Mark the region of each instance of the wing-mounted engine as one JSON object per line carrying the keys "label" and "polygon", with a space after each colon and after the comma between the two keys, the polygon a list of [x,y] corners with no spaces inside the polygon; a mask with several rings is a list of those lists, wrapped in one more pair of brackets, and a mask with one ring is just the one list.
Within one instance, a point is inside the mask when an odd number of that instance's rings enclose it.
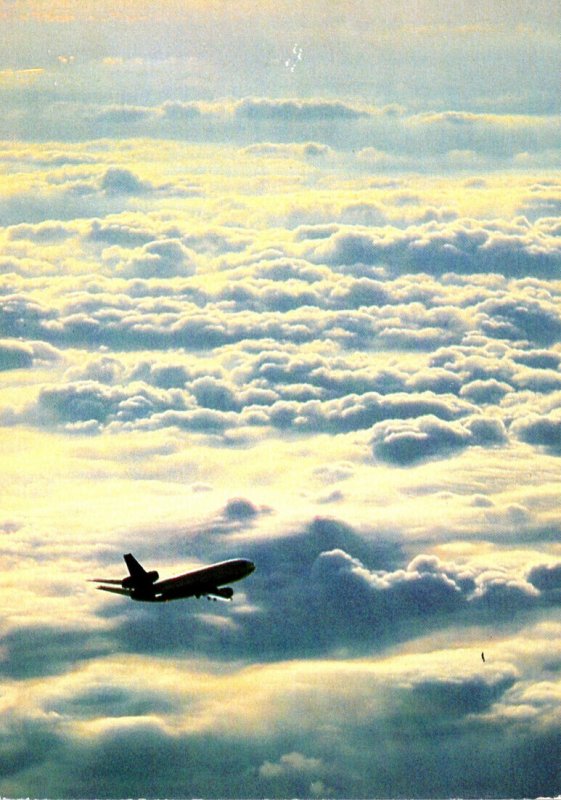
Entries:
{"label": "wing-mounted engine", "polygon": [[234,594],[234,590],[230,587],[225,587],[221,588],[216,588],[209,590],[206,594],[209,599],[215,600],[219,598],[225,600],[231,600]]}

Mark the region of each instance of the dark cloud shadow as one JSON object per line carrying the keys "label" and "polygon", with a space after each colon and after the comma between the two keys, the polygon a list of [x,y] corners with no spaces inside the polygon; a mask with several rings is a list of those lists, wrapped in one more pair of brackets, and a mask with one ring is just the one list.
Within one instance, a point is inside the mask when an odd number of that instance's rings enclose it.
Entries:
{"label": "dark cloud shadow", "polygon": [[13,630],[0,639],[3,657],[0,661],[0,674],[15,680],[24,680],[63,673],[75,663],[105,655],[110,651],[111,643],[102,636],[89,631],[69,630],[54,626],[41,626],[35,625]]}

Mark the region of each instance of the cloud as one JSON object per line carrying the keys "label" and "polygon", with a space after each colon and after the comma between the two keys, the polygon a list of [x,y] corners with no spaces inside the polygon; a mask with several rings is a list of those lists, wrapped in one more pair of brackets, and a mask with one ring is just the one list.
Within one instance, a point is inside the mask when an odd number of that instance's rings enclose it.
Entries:
{"label": "cloud", "polygon": [[451,397],[439,397],[431,393],[408,394],[404,393],[384,396],[374,392],[367,392],[361,395],[349,395],[335,400],[322,402],[313,399],[300,404],[294,401],[278,401],[271,406],[270,413],[271,424],[280,428],[292,427],[301,431],[316,431],[346,432],[369,428],[381,420],[390,419],[406,419],[431,414],[444,419],[453,419],[469,413],[470,407]]}
{"label": "cloud", "polygon": [[420,717],[429,713],[435,713],[440,720],[446,718],[463,717],[467,714],[475,714],[488,710],[515,682],[514,677],[507,677],[492,684],[487,683],[481,678],[474,678],[470,681],[461,682],[451,681],[427,681],[416,684],[412,693],[412,700],[415,712]]}
{"label": "cloud", "polygon": [[259,768],[259,777],[268,783],[274,782],[276,792],[280,791],[284,794],[289,794],[297,796],[305,795],[325,795],[325,786],[321,780],[316,779],[327,771],[321,759],[307,757],[297,752],[291,752],[281,756],[278,762],[265,761]]}
{"label": "cloud", "polygon": [[[88,55],[88,72],[73,65],[72,76],[50,69],[39,75],[40,93],[50,92],[57,103],[32,110],[23,102],[28,93],[21,86],[3,87],[4,99],[10,101],[11,116],[6,117],[4,131],[7,135],[9,123],[16,124],[20,139],[48,141],[122,139],[186,140],[200,143],[236,141],[244,146],[301,145],[313,144],[304,157],[314,160],[325,155],[324,147],[350,155],[355,166],[368,172],[492,171],[499,167],[519,169],[558,167],[559,126],[554,104],[538,113],[501,113],[501,105],[483,100],[484,86],[479,97],[470,99],[480,110],[457,110],[458,96],[434,97],[427,107],[421,98],[426,91],[426,83],[402,104],[387,96],[391,84],[399,95],[394,76],[385,75],[385,83],[370,95],[381,98],[379,106],[339,99],[332,86],[311,88],[306,98],[298,97],[282,77],[285,70],[268,69],[268,87],[256,84],[255,63],[244,80],[239,69],[231,78],[235,85],[230,93],[224,84],[224,65],[210,69],[215,76],[216,90],[213,94],[208,84],[197,93],[193,87],[194,74],[203,75],[202,66],[181,56],[165,60],[159,51],[155,59],[93,59]],[[316,78],[326,71],[323,61],[307,62]],[[161,90],[168,83],[171,75],[177,76],[172,98]],[[112,89],[118,83],[123,101],[115,104]],[[538,93],[536,89],[527,95],[535,104]],[[425,59],[420,72],[424,73],[432,61]],[[411,75],[405,82],[410,92]],[[208,47],[203,60],[212,52]]]}
{"label": "cloud", "polygon": [[422,418],[415,423],[407,422],[400,422],[378,423],[373,430],[372,444],[374,456],[382,460],[399,465],[406,465],[467,447],[469,442],[469,433],[462,427],[452,425],[429,416]]}
{"label": "cloud", "polygon": [[460,396],[465,397],[473,402],[481,404],[491,404],[499,402],[506,394],[513,391],[513,387],[509,384],[492,378],[485,380],[474,380],[462,387],[460,391]]}
{"label": "cloud", "polygon": [[240,405],[236,397],[236,391],[234,387],[229,385],[224,381],[209,376],[207,377],[201,377],[193,381],[190,388],[198,403],[202,407],[226,411],[240,410]]}
{"label": "cloud", "polygon": [[[0,674],[14,680],[22,681],[65,672],[70,667],[78,662],[102,656],[108,652],[107,644],[90,631],[59,628],[55,625],[51,627],[30,626],[14,629],[1,637],[2,658],[0,660]],[[37,656],[40,651],[41,657]]]}
{"label": "cloud", "polygon": [[[167,101],[162,104],[162,112],[165,118],[177,122],[189,122],[198,121],[204,113],[205,105],[193,102]],[[210,107],[206,106],[207,110]]]}
{"label": "cloud", "polygon": [[480,310],[487,318],[482,321],[482,330],[492,335],[514,340],[526,340],[538,346],[549,345],[561,339],[561,317],[555,305],[546,300],[542,301],[527,299],[524,304],[518,303],[514,297],[503,300],[490,300],[481,304]]}
{"label": "cloud", "polygon": [[142,194],[149,190],[150,186],[144,182],[140,181],[130,170],[113,167],[107,170],[102,178],[100,185],[102,190],[109,194],[114,194],[135,195]]}
{"label": "cloud", "polygon": [[121,387],[111,388],[104,384],[93,380],[73,382],[61,387],[43,388],[38,401],[39,409],[46,418],[58,423],[70,425],[84,423],[106,424],[114,420],[123,423],[138,420],[170,408],[185,409],[185,397],[175,389],[161,390],[141,384],[131,384],[125,389]]}
{"label": "cloud", "polygon": [[551,593],[552,596],[561,600],[561,594],[559,591],[561,588],[561,564],[549,564],[547,565],[540,565],[532,568],[528,574],[528,581],[543,593]]}
{"label": "cloud", "polygon": [[[104,130],[104,140],[63,144],[15,143],[5,147],[0,282],[0,367],[4,368],[0,415],[5,474],[3,609],[0,675],[2,706],[0,789],[4,796],[168,795],[215,796],[448,796],[557,791],[555,769],[534,771],[536,740],[555,761],[559,748],[558,529],[556,470],[559,402],[558,221],[550,216],[558,188],[551,174],[421,175],[427,164],[494,162],[491,143],[509,132],[505,119],[472,118],[473,109],[413,121],[411,112],[334,103],[322,123],[319,102],[250,97],[244,118],[239,99],[191,105],[134,104],[95,121],[86,105],[55,107],[59,126],[90,114],[89,130]],[[121,553],[131,550],[163,576],[237,555],[254,559],[258,569],[235,588],[233,603],[138,604],[98,592],[85,579],[97,574],[121,575]],[[383,173],[356,156],[364,144],[416,165],[417,176]],[[107,135],[129,121],[137,138],[125,142]],[[478,134],[464,154],[448,154],[447,146]],[[414,135],[426,137],[421,163],[411,150]],[[543,121],[521,123],[543,143]],[[173,141],[150,137],[175,128]],[[153,764],[147,782],[137,763]],[[519,214],[540,197],[528,219]]]}
{"label": "cloud", "polygon": [[[239,615],[234,614],[235,627],[222,631],[221,642],[217,641],[213,630],[199,613],[197,605],[182,609],[169,605],[160,616],[157,627],[149,641],[142,632],[148,622],[144,609],[138,609],[116,633],[121,648],[142,652],[152,652],[159,648],[164,652],[187,652],[195,648],[200,653],[207,652],[218,658],[251,658],[259,651],[259,658],[269,660],[328,652],[339,636],[338,630],[344,626],[356,608],[341,607],[340,615],[345,621],[334,626],[334,620],[325,618],[322,610],[323,592],[328,591],[329,579],[319,575],[314,578],[314,563],[325,547],[342,545],[370,558],[394,560],[396,547],[389,543],[367,544],[349,527],[335,521],[319,518],[298,534],[283,537],[276,541],[252,544],[242,540],[236,543],[235,532],[246,530],[248,523],[256,521],[256,515],[243,516],[230,500],[225,510],[226,516],[199,541],[200,547],[208,537],[216,541],[213,557],[219,560],[239,554],[253,559],[258,567],[249,580],[233,588],[247,597],[253,611],[248,615],[241,609]],[[381,631],[378,623],[364,641],[371,644]],[[350,641],[358,644],[365,631],[361,625],[361,632],[350,633]],[[184,625],[186,612],[190,618],[188,630],[178,639],[177,633]],[[216,539],[216,530],[228,532],[233,538]],[[217,613],[221,615],[230,608],[217,607]]]}
{"label": "cloud", "polygon": [[[193,795],[204,794],[216,783],[215,761],[232,753],[232,742],[219,739],[205,746],[202,738],[193,736],[174,736],[162,729],[157,718],[140,717],[119,719],[102,734],[84,739],[48,733],[40,723],[30,723],[20,735],[16,752],[7,764],[4,784],[14,787],[14,794],[21,793],[21,786],[31,786],[36,794],[45,793],[55,795],[67,792],[74,796],[98,795],[107,797],[128,794],[164,794],[174,796],[181,792],[181,787]],[[220,778],[221,794],[225,796],[233,786],[243,794],[244,778],[228,778]],[[250,765],[249,754],[242,755],[243,747],[235,747],[235,761],[241,775],[246,775]],[[5,736],[6,749],[15,751],[10,737]],[[139,765],[151,764],[153,760],[154,766],[149,769],[139,769]],[[22,762],[27,764],[25,772],[21,769]],[[172,771],[169,767],[170,763],[176,765]],[[115,763],[119,763],[119,769],[115,771]]]}
{"label": "cloud", "polygon": [[0,371],[14,369],[18,369],[29,368],[33,362],[33,353],[31,348],[26,344],[21,342],[5,340],[0,340]]}
{"label": "cloud", "polygon": [[[205,675],[211,693],[197,708],[206,726],[201,730],[168,730],[162,724],[155,692],[132,692],[124,687],[99,699],[115,713],[100,725],[85,702],[81,705],[86,736],[70,731],[49,732],[38,717],[3,734],[3,745],[11,757],[7,764],[11,787],[43,785],[47,794],[60,795],[66,787],[72,796],[139,794],[143,788],[150,795],[163,786],[167,795],[175,796],[181,788],[193,795],[206,795],[218,783],[220,794],[257,795],[266,789],[284,797],[289,788],[299,795],[321,784],[337,796],[364,796],[365,786],[374,786],[377,795],[388,794],[390,785],[398,785],[401,793],[411,795],[413,787],[434,785],[434,775],[440,776],[443,796],[452,785],[498,787],[508,778],[510,789],[553,786],[554,772],[540,779],[525,771],[519,775],[505,767],[515,755],[530,765],[535,734],[528,725],[518,723],[515,738],[502,735],[508,726],[488,717],[493,703],[504,703],[516,683],[516,673],[507,667],[483,677],[461,671],[455,658],[449,679],[436,680],[422,662],[416,680],[398,660],[378,668],[370,662],[359,663],[350,669],[339,661],[285,665],[281,676],[272,668],[252,672],[270,687],[263,695],[258,687],[260,713],[252,700],[250,676],[241,672],[225,679],[223,687],[217,686],[216,676]],[[243,729],[234,737],[219,727],[213,702],[228,720],[234,721],[240,706],[231,706],[231,696],[242,691],[247,715],[259,730]],[[274,715],[282,696],[287,713],[285,735],[274,732]],[[302,718],[302,687],[304,682],[314,690],[314,704]],[[119,710],[133,709],[135,703],[151,703],[151,713],[144,716],[117,714]],[[428,775],[403,769],[412,758],[427,767]],[[190,717],[183,693],[177,695],[178,713]],[[555,730],[540,733],[540,742],[552,748]],[[394,741],[409,730],[407,754]],[[460,745],[463,752],[473,747],[474,757],[466,764],[457,749]],[[216,764],[226,760],[232,772],[216,774]],[[139,762],[156,764],[147,776],[138,767]],[[350,684],[359,690],[361,701],[349,695]],[[196,673],[182,673],[201,686]],[[485,760],[474,743],[484,744]],[[430,732],[426,728],[427,712],[431,715]],[[168,678],[180,683],[177,672]],[[121,766],[115,776],[114,761]]]}
{"label": "cloud", "polygon": [[[192,377],[191,373],[185,365],[181,364],[176,364],[164,365],[154,364],[148,366],[148,374],[145,379],[157,386],[165,389],[178,388],[183,388]],[[140,379],[141,374],[137,375]]]}
{"label": "cloud", "polygon": [[10,239],[15,240],[23,240],[28,239],[36,242],[43,243],[62,241],[73,236],[74,233],[71,227],[61,223],[51,222],[44,222],[36,225],[31,225],[23,223],[9,227],[7,232]]}
{"label": "cloud", "polygon": [[235,427],[237,420],[234,412],[224,412],[212,409],[196,409],[183,411],[165,411],[154,414],[145,428],[154,430],[160,428],[175,427],[181,430],[197,432],[204,434],[217,434],[222,433],[228,429]]}
{"label": "cloud", "polygon": [[558,272],[561,253],[558,241],[553,237],[544,238],[542,234],[524,224],[506,224],[463,219],[458,219],[444,223],[432,222],[404,230],[383,229],[374,233],[368,229],[358,230],[341,226],[319,244],[310,243],[307,248],[311,261],[336,267],[358,265],[387,265],[392,272],[425,272],[438,275],[448,272],[462,274],[495,272],[514,277],[533,275],[553,278]]}
{"label": "cloud", "polygon": [[247,521],[252,519],[259,514],[259,509],[250,501],[244,498],[234,498],[229,500],[224,510],[224,516],[227,520],[240,521]]}
{"label": "cloud", "polygon": [[[495,415],[476,431],[474,420],[466,429],[434,430],[400,425],[376,429],[376,456],[391,459],[398,441],[415,438],[419,458],[450,453],[474,445],[492,446],[507,443],[505,429],[518,418],[537,411],[536,406],[517,404],[514,393],[519,389],[553,395],[560,385],[555,371],[521,364],[557,364],[556,357],[523,343],[496,345],[491,338],[479,337],[479,343],[438,348],[421,368],[372,368],[365,353],[340,353],[335,362],[313,348],[307,353],[281,338],[292,330],[299,341],[304,332],[293,327],[299,316],[283,324],[278,313],[230,314],[209,302],[202,308],[184,300],[185,285],[178,285],[178,296],[159,299],[159,286],[151,300],[123,282],[130,293],[77,293],[55,320],[51,312],[14,294],[3,302],[4,330],[52,340],[60,347],[98,341],[98,345],[152,349],[151,357],[131,368],[115,357],[92,358],[69,370],[57,386],[40,392],[38,406],[28,405],[28,419],[35,424],[95,423],[99,426],[139,425],[146,430],[169,426],[202,431],[206,420],[210,431],[257,426],[306,433],[346,433],[369,428],[384,421],[414,420],[430,414],[443,421],[461,421],[479,412],[483,418],[489,405],[496,406]],[[356,328],[357,337],[364,324],[389,329],[399,308],[401,326],[426,314],[433,324],[447,331],[456,323],[455,311],[445,306],[424,309],[418,302],[358,312],[302,311],[309,327],[306,336],[312,343],[336,325]],[[183,359],[159,357],[158,348],[180,346],[187,341],[191,349],[233,346],[237,353],[237,370],[227,378],[222,368],[209,375],[201,357],[193,355],[188,369]],[[97,382],[97,412],[88,416],[87,405],[77,404],[73,419],[60,412],[59,395],[71,396],[80,380]],[[38,362],[60,357],[60,350],[35,338],[28,344]],[[490,301],[486,300],[476,310],[475,319],[491,320]],[[261,333],[265,352],[255,356],[250,341]],[[193,311],[188,319],[182,317],[185,309]],[[383,443],[387,432],[394,444]],[[33,409],[41,410],[39,416],[32,420]],[[279,337],[265,339],[266,332]],[[49,411],[51,400],[56,413]]]}
{"label": "cloud", "polygon": [[320,759],[308,758],[297,752],[294,752],[283,755],[277,764],[266,761],[259,769],[260,776],[266,778],[276,778],[285,774],[296,773],[316,773],[323,767]]}
{"label": "cloud", "polygon": [[[169,604],[161,608],[121,607],[122,617],[109,636],[119,650],[172,657],[182,654],[221,660],[274,662],[280,659],[327,657],[344,650],[349,658],[381,651],[436,631],[467,625],[491,625],[500,619],[524,619],[524,612],[546,610],[554,598],[541,587],[537,568],[527,576],[523,568],[474,560],[445,561],[425,552],[408,559],[396,534],[375,533],[368,539],[340,521],[320,516],[298,531],[262,541],[249,535],[248,525],[258,530],[260,511],[246,501],[229,501],[224,516],[190,543],[190,552],[203,552],[217,560],[243,555],[252,559],[258,567],[249,579],[234,587],[234,602],[227,606],[213,604],[213,614],[207,615],[197,602],[189,605]],[[98,614],[111,620],[118,608],[111,598]]]}
{"label": "cloud", "polygon": [[112,129],[118,129],[124,126],[130,135],[132,129],[138,124],[149,121],[153,115],[152,110],[144,107],[128,105],[115,105],[103,107],[92,115],[93,121],[98,124],[105,126],[111,126]]}
{"label": "cloud", "polygon": [[104,223],[99,220],[94,220],[91,225],[89,236],[91,241],[132,248],[148,244],[153,238],[153,233],[136,226],[126,225],[123,223]]}
{"label": "cloud", "polygon": [[473,417],[461,423],[443,420],[431,415],[423,415],[414,420],[394,420],[377,423],[373,428],[372,447],[375,458],[400,466],[409,466],[431,458],[440,458],[474,445],[494,446],[504,444],[507,438],[504,426],[500,420],[481,417]]}
{"label": "cloud", "polygon": [[81,365],[72,367],[66,371],[65,376],[68,383],[74,383],[82,381],[91,381],[110,385],[120,383],[124,377],[125,368],[121,361],[116,358],[109,356],[98,356],[90,359]]}
{"label": "cloud", "polygon": [[244,150],[246,154],[266,157],[295,158],[307,158],[312,159],[319,158],[334,157],[335,153],[331,148],[324,144],[313,142],[287,144],[271,142],[271,143],[264,142],[247,146]]}
{"label": "cloud", "polygon": [[151,277],[168,278],[193,275],[196,271],[196,265],[193,252],[184,246],[179,240],[168,239],[166,240],[154,241],[144,245],[138,254],[134,256],[122,266],[121,272],[128,277],[150,278]]}
{"label": "cloud", "polygon": [[[434,626],[456,625],[458,612],[479,625],[483,620],[495,629],[501,602],[510,621],[526,607],[539,608],[540,595],[517,569],[472,561],[454,562],[423,554],[405,561],[400,547],[374,536],[370,541],[342,523],[319,518],[303,530],[290,536],[238,544],[258,562],[258,569],[239,591],[248,597],[243,606],[229,605],[222,625],[215,624],[196,604],[146,608],[130,603],[104,618],[112,623],[99,635],[88,634],[81,640],[60,640],[52,629],[34,630],[18,652],[17,665],[38,665],[25,649],[39,638],[56,644],[42,669],[43,680],[27,687],[26,703],[16,702],[13,680],[3,697],[10,724],[0,734],[0,742],[11,758],[4,762],[3,786],[47,789],[54,795],[91,793],[113,795],[135,787],[166,787],[166,793],[176,794],[179,784],[194,794],[204,794],[216,785],[216,760],[227,756],[236,769],[233,785],[228,773],[219,774],[220,789],[227,793],[235,785],[241,794],[316,791],[320,783],[339,797],[353,789],[358,797],[367,785],[386,788],[385,780],[401,781],[404,788],[420,785],[417,776],[404,780],[404,754],[394,745],[397,731],[409,731],[407,759],[413,754],[422,764],[437,764],[443,747],[453,753],[470,747],[474,738],[498,747],[494,761],[502,767],[512,756],[511,746],[527,758],[536,732],[519,717],[516,743],[501,735],[510,723],[500,713],[516,712],[524,684],[524,659],[511,654],[516,669],[493,647],[483,673],[475,646],[423,653],[382,655],[378,649],[393,648],[401,636],[421,642]],[[491,786],[500,779],[489,766],[487,757],[466,777],[464,759],[456,758],[452,775],[445,770],[447,786],[484,780]],[[236,512],[225,514],[233,538],[227,543],[209,528],[206,534],[213,547],[229,552],[248,519]],[[156,759],[158,765],[148,781],[138,771],[138,759]],[[309,653],[333,650],[336,659],[300,660],[307,647]],[[268,660],[277,639],[282,661]],[[364,646],[377,658],[355,658]],[[117,757],[121,766],[116,780],[111,765]],[[540,565],[528,574],[539,584]],[[232,500],[223,511],[237,507],[239,499]],[[226,658],[221,667],[207,659]],[[390,772],[379,773],[379,763],[385,763]],[[430,732],[422,723],[431,714]],[[527,605],[510,603],[518,595]],[[487,598],[488,608],[481,610],[481,598]],[[15,634],[5,641],[11,646],[18,638]],[[148,654],[158,653],[155,664]],[[20,682],[28,673],[17,672]]]}
{"label": "cloud", "polygon": [[329,124],[334,120],[354,120],[367,117],[369,112],[340,101],[304,100],[280,100],[264,98],[247,98],[238,102],[235,107],[236,116],[256,122],[271,120],[275,121],[306,123],[315,122]]}
{"label": "cloud", "polygon": [[534,414],[528,417],[517,420],[512,426],[513,432],[520,439],[526,443],[547,448],[552,452],[556,454],[561,454],[561,418],[558,411],[550,414],[541,416]]}
{"label": "cloud", "polygon": [[[7,764],[12,787],[37,784],[43,778],[45,791],[56,796],[66,786],[70,795],[123,794],[127,788],[138,794],[142,785],[150,794],[163,785],[169,795],[177,794],[179,786],[187,787],[190,794],[206,794],[217,781],[215,764],[227,757],[234,775],[219,773],[220,793],[257,794],[264,789],[285,795],[288,788],[301,791],[323,783],[342,796],[344,788],[359,797],[365,784],[382,788],[387,780],[404,781],[403,786],[418,784],[418,778],[403,770],[404,754],[391,744],[399,730],[409,729],[408,754],[431,764],[440,751],[434,745],[434,732],[438,730],[438,748],[450,746],[447,732],[453,726],[456,740],[467,746],[474,736],[497,743],[502,726],[484,720],[493,702],[504,701],[517,676],[506,664],[485,677],[463,670],[453,658],[448,679],[435,680],[427,663],[421,662],[415,675],[401,662],[359,662],[351,666],[336,661],[261,667],[220,677],[198,672],[184,664],[180,672],[165,664],[153,675],[152,687],[131,688],[131,670],[138,679],[147,662],[131,662],[128,679],[116,661],[110,677],[97,689],[102,673],[92,670],[51,687],[51,699],[37,708],[38,715],[23,722],[12,714],[12,727],[3,733],[2,745],[13,758]],[[166,684],[175,685],[175,727],[165,727],[162,716],[166,709],[164,690]],[[285,734],[278,735],[273,728],[282,696],[285,709]],[[302,718],[303,685],[314,690],[314,704]],[[138,770],[138,763],[149,763],[152,758],[157,765],[148,777]],[[420,724],[433,700],[431,733]],[[60,721],[46,737],[45,712]],[[516,742],[522,753],[531,733],[523,729]],[[76,727],[65,728],[64,721],[70,712],[78,713]],[[451,782],[461,773],[461,759],[455,759],[453,775],[443,772]],[[496,754],[500,767],[512,752],[503,746]],[[246,723],[241,718],[237,694],[244,696]],[[495,771],[478,767],[480,774],[492,781]],[[235,725],[236,736],[221,724],[220,718]],[[352,684],[359,691],[360,700],[348,691]],[[113,765],[117,758],[121,766],[116,779]],[[379,762],[385,762],[390,774],[379,770]],[[192,725],[195,708],[199,725]],[[100,707],[107,715],[99,717]],[[189,680],[178,680],[180,673]]]}

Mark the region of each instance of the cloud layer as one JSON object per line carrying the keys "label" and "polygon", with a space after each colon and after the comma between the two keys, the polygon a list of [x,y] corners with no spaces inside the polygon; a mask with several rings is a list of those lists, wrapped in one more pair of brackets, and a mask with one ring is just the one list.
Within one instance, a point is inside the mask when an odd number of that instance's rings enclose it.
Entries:
{"label": "cloud layer", "polygon": [[[418,2],[414,21],[409,4],[353,2],[336,10],[311,1],[302,15],[291,3],[162,3],[156,19],[144,1],[114,6],[4,3],[0,15],[8,47],[0,57],[0,138],[0,441],[3,471],[0,651],[0,793],[7,797],[529,797],[558,795],[561,689],[558,611],[561,595],[559,460],[561,453],[561,292],[558,14],[548,2],[513,2],[507,9],[477,0],[463,8]],[[123,578],[123,552],[166,576],[233,556],[252,558],[258,568],[235,588],[233,602],[135,603],[97,591],[90,577]]]}

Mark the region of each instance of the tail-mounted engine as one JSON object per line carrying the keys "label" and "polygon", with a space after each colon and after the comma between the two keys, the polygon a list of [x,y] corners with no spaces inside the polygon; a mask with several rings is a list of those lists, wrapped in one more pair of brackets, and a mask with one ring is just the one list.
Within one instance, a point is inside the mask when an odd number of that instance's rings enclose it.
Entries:
{"label": "tail-mounted engine", "polygon": [[146,572],[142,575],[128,576],[122,580],[122,587],[130,589],[144,589],[152,586],[159,578],[159,573],[155,570],[153,571]]}

